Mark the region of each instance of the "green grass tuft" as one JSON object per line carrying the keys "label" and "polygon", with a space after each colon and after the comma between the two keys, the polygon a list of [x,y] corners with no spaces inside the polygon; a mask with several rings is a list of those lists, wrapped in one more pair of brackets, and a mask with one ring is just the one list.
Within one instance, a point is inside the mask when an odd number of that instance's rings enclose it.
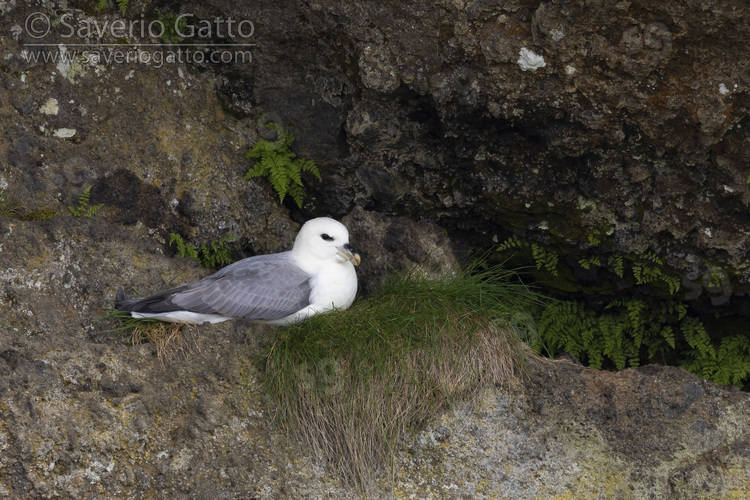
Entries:
{"label": "green grass tuft", "polygon": [[386,284],[376,296],[357,302],[347,310],[316,316],[305,322],[280,329],[264,360],[262,370],[265,387],[277,405],[277,417],[281,424],[320,454],[351,483],[367,488],[378,469],[391,475],[392,457],[399,440],[408,430],[417,428],[455,402],[472,399],[488,386],[516,381],[522,372],[524,349],[514,326],[514,315],[538,299],[535,294],[515,281],[515,273],[499,268],[483,270],[475,267],[434,281],[414,273],[402,273]]}

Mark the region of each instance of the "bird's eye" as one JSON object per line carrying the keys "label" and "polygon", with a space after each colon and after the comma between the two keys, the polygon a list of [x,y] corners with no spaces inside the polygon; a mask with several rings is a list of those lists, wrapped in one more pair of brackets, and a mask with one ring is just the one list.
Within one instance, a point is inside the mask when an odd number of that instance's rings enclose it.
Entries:
{"label": "bird's eye", "polygon": [[326,241],[332,241],[335,239],[324,232],[322,235],[321,233],[321,238]]}

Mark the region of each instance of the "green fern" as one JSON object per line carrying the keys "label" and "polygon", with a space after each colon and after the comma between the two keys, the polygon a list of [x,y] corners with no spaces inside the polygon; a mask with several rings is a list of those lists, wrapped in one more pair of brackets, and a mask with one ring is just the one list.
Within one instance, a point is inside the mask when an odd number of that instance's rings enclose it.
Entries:
{"label": "green fern", "polygon": [[624,274],[624,270],[623,255],[616,255],[608,257],[608,264],[612,266],[614,272],[619,278],[623,278]]}
{"label": "green fern", "polygon": [[715,356],[706,356],[693,351],[689,360],[685,365],[686,369],[704,378],[712,380],[717,383],[727,385],[734,385],[740,387],[750,378],[750,339],[742,335],[737,335],[724,338],[721,342]]}
{"label": "green fern", "polygon": [[670,326],[664,326],[660,331],[661,336],[667,343],[672,349],[676,349],[676,343],[674,329]]}
{"label": "green fern", "polygon": [[593,229],[591,234],[588,235],[588,240],[590,245],[592,246],[596,246],[600,245],[602,241],[601,238],[601,231],[597,229]]}
{"label": "green fern", "polygon": [[681,286],[681,279],[679,276],[671,275],[667,275],[662,272],[661,280],[668,285],[669,290],[670,294],[674,295],[674,294],[678,292]]}
{"label": "green fern", "polygon": [[552,275],[558,277],[558,272],[557,268],[558,262],[558,254],[553,250],[547,249],[540,245],[532,242],[531,247],[532,255],[536,264],[537,269],[541,270],[543,268]]}
{"label": "green fern", "polygon": [[504,252],[513,249],[530,249],[533,259],[538,270],[545,270],[554,276],[558,276],[558,269],[557,269],[559,257],[557,252],[551,249],[545,247],[539,244],[521,240],[517,236],[513,235],[497,246],[497,251]]}
{"label": "green fern", "polygon": [[722,284],[722,276],[717,270],[712,268],[710,271],[710,274],[708,288],[721,288]]}
{"label": "green fern", "polygon": [[716,359],[716,353],[706,330],[702,323],[694,317],[685,317],[681,323],[683,333],[688,344],[691,348],[698,352],[699,357]]}
{"label": "green fern", "polygon": [[234,262],[230,255],[227,243],[234,241],[236,241],[236,237],[232,235],[221,237],[219,240],[210,242],[209,245],[202,244],[200,252],[200,262],[203,267],[222,267]]}
{"label": "green fern", "polygon": [[300,209],[306,195],[302,178],[302,173],[309,173],[321,180],[319,170],[313,161],[299,158],[289,149],[294,140],[293,133],[284,130],[273,122],[268,122],[267,127],[276,131],[278,135],[277,141],[273,142],[259,140],[253,148],[245,154],[245,158],[254,158],[258,160],[244,175],[247,180],[257,177],[267,177],[280,198],[282,204],[288,194]]}
{"label": "green fern", "polygon": [[181,257],[185,257],[200,261],[199,260],[198,251],[192,244],[185,242],[183,238],[179,234],[175,233],[170,233],[169,246],[176,245],[177,252]]}
{"label": "green fern", "polygon": [[633,263],[632,271],[636,284],[641,285],[661,281],[667,285],[670,294],[674,294],[678,292],[681,286],[681,280],[680,276],[668,274],[663,267],[663,260],[651,251],[641,255],[641,260],[637,261]]}
{"label": "green fern", "polygon": [[222,267],[233,262],[226,244],[236,240],[235,235],[228,235],[208,244],[202,244],[199,249],[184,240],[179,234],[171,233],[169,244],[170,246],[175,245],[177,250],[178,255],[196,260],[202,267],[211,268]]}
{"label": "green fern", "polygon": [[680,364],[693,373],[721,384],[732,384],[740,386],[750,380],[750,339],[744,336],[728,337],[722,340],[718,348],[714,346],[701,320],[687,315],[687,305],[673,301],[665,301],[658,303],[632,300],[611,300],[602,311],[595,311],[576,301],[556,301],[549,304],[542,312],[537,323],[538,334],[531,346],[539,352],[546,350],[553,356],[562,352],[569,352],[591,367],[601,369],[607,362],[612,368],[636,367],[644,363],[654,362]]}
{"label": "green fern", "polygon": [[718,366],[716,371],[712,373],[710,378],[718,383],[727,385],[731,384],[740,387],[744,381],[750,378],[750,340],[745,336],[737,336],[723,338],[717,353]]}
{"label": "green fern", "polygon": [[651,262],[656,265],[661,266],[663,265],[663,260],[657,255],[653,252],[649,251],[642,255],[642,258]]}
{"label": "green fern", "polygon": [[[125,15],[129,1],[130,0],[115,0],[116,5],[120,11],[122,16],[126,16]],[[96,11],[100,12],[105,9],[108,3],[108,0],[97,0],[96,5]]]}
{"label": "green fern", "polygon": [[103,204],[89,205],[91,185],[90,187],[85,188],[83,192],[79,197],[77,206],[67,206],[74,217],[93,218],[100,209],[104,206]]}
{"label": "green fern", "polygon": [[[642,331],[644,326],[644,312],[646,308],[646,304],[640,300],[630,300],[625,303],[625,310],[630,324],[630,328],[635,332]],[[640,347],[641,342],[636,342],[637,346]]]}
{"label": "green fern", "polygon": [[187,26],[187,18],[185,17],[180,18],[178,22],[176,22],[178,18],[177,14],[170,12],[163,12],[156,8],[156,14],[164,29],[160,37],[165,43],[175,43],[179,42],[180,38],[178,33],[184,33]]}
{"label": "green fern", "polygon": [[516,235],[512,235],[502,243],[498,246],[497,251],[502,252],[512,249],[519,249],[525,246],[528,246],[528,243],[521,242],[521,241]]}
{"label": "green fern", "polygon": [[[672,300],[615,299],[603,304],[603,309],[595,311],[576,301],[554,301],[541,311],[537,324],[537,334],[528,342],[538,352],[546,352],[552,356],[566,351],[594,368],[608,367],[622,369],[627,366],[636,367],[644,363],[680,364],[692,372],[722,384],[741,385],[750,381],[750,340],[738,337],[723,340],[718,347],[714,345],[701,321],[689,315],[686,304]],[[636,257],[611,254],[607,259],[607,268],[622,280],[626,273],[626,258],[636,285],[657,284],[665,285],[671,295],[677,294],[682,284],[681,277],[667,270],[663,258],[650,251]],[[527,241],[513,235],[498,245],[497,251],[525,250],[529,252],[537,268],[557,277],[558,253],[540,244]],[[601,257],[590,255],[577,260],[581,268],[603,267]],[[720,276],[715,272],[712,283],[720,281]],[[590,244],[597,243],[595,236]]]}
{"label": "green fern", "polygon": [[578,262],[580,266],[584,269],[589,270],[593,266],[599,267],[602,265],[600,259],[596,256],[592,256],[587,258],[581,259]]}

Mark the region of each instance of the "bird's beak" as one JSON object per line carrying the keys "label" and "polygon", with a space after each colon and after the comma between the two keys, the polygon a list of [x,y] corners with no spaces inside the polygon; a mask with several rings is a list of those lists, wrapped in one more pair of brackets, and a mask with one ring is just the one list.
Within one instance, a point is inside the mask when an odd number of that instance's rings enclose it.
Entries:
{"label": "bird's beak", "polygon": [[348,243],[337,248],[338,254],[346,260],[351,261],[354,266],[358,266],[361,262],[361,258],[359,254],[355,252],[354,253]]}

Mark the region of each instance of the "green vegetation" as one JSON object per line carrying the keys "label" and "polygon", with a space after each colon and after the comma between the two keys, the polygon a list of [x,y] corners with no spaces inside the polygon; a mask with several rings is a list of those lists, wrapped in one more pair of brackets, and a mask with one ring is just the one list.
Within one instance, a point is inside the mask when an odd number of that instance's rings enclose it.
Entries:
{"label": "green vegetation", "polygon": [[664,269],[664,264],[662,259],[652,252],[646,252],[639,261],[633,262],[632,272],[636,282],[639,285],[660,281],[664,283],[668,286],[670,294],[674,294],[680,289],[681,283],[681,278],[676,275],[670,275]]}
{"label": "green vegetation", "polygon": [[[693,373],[721,384],[732,384],[741,387],[750,380],[750,341],[744,336],[730,336],[714,342],[699,319],[688,314],[688,306],[672,298],[681,288],[681,277],[668,271],[662,258],[650,251],[637,256],[611,255],[606,260],[595,254],[577,260],[578,266],[587,270],[598,267],[622,279],[629,278],[637,286],[650,284],[662,288],[670,298],[653,298],[647,301],[634,298],[623,298],[615,289],[602,293],[588,302],[573,300],[552,301],[538,312],[537,335],[530,344],[538,352],[546,352],[553,356],[567,351],[591,367],[623,369],[627,366],[636,367],[646,363],[658,363],[682,366]],[[556,252],[533,243],[521,241],[517,236],[512,236],[499,246],[498,251],[507,251],[512,249],[529,250],[538,270],[544,270],[554,277],[558,276],[558,268],[550,269],[558,261]],[[721,274],[712,270],[709,286],[721,286]],[[589,242],[594,246],[600,243],[596,232]]]}
{"label": "green vegetation", "polygon": [[85,188],[83,192],[79,197],[77,206],[70,206],[68,207],[73,216],[78,217],[93,218],[96,214],[103,206],[103,204],[99,204],[91,206],[89,204],[91,185],[90,187]]}
{"label": "green vegetation", "polygon": [[303,173],[309,173],[321,180],[319,170],[313,161],[299,158],[289,149],[294,141],[293,133],[284,130],[278,125],[270,121],[265,126],[277,132],[277,141],[271,142],[261,139],[255,145],[252,149],[245,154],[245,158],[254,158],[259,160],[244,174],[247,180],[257,177],[268,177],[270,181],[280,198],[280,204],[284,199],[288,194],[300,209],[306,195],[302,178]]}
{"label": "green vegetation", "polygon": [[623,278],[624,274],[624,264],[622,255],[615,255],[608,258],[608,263],[611,267],[614,274],[620,278]]}
{"label": "green vegetation", "polygon": [[750,340],[747,336],[739,335],[734,335],[722,339],[718,349],[704,345],[702,349],[700,347],[693,350],[683,365],[687,370],[704,378],[712,380],[717,383],[727,385],[734,385],[741,388],[750,378]]}
{"label": "green vegetation", "polygon": [[[647,252],[637,256],[612,255],[607,259],[608,269],[620,278],[624,278],[624,270],[626,259],[631,265],[631,272],[636,285],[655,284],[667,287],[669,294],[673,295],[678,292],[681,286],[681,277],[670,273],[665,267],[662,259],[652,252]],[[555,277],[559,277],[559,256],[555,250],[539,244],[520,239],[517,235],[513,235],[498,246],[497,252],[506,252],[512,249],[530,251],[531,255],[538,270],[543,270]],[[596,254],[578,260],[578,264],[584,269],[588,270],[594,267],[604,267],[601,259]],[[596,244],[600,243],[600,240],[593,239]],[[594,234],[599,235],[598,231],[594,230]],[[588,237],[592,242],[592,235]]]}
{"label": "green vegetation", "polygon": [[737,335],[723,338],[717,348],[699,318],[688,315],[688,308],[684,303],[674,300],[610,299],[602,309],[589,307],[582,302],[570,300],[553,301],[543,309],[539,316],[537,336],[531,344],[535,351],[548,353],[552,356],[565,352],[571,353],[584,363],[596,369],[607,367],[619,369],[650,363],[678,365],[697,375],[720,384],[742,386],[750,379],[750,343],[746,337]]}
{"label": "green vegetation", "polygon": [[614,368],[636,367],[645,362],[676,362],[676,332],[682,332],[681,341],[695,339],[701,342],[710,341],[704,331],[703,336],[691,329],[694,319],[686,316],[687,306],[676,302],[664,302],[654,306],[644,301],[632,299],[627,301],[613,300],[606,305],[603,311],[595,311],[576,301],[553,301],[543,310],[538,323],[538,338],[532,347],[538,351],[545,349],[550,353],[569,352],[593,368],[601,369],[606,357]]}
{"label": "green vegetation", "polygon": [[24,206],[24,204],[16,200],[8,200],[6,197],[6,189],[0,190],[0,216],[25,221],[42,221],[51,219],[59,214],[56,210],[49,208],[43,208],[30,210]]}
{"label": "green vegetation", "polygon": [[26,221],[42,221],[49,220],[59,215],[60,215],[56,210],[49,208],[43,208],[35,210],[28,210],[19,202],[0,202],[0,215],[10,218]]}
{"label": "green vegetation", "polygon": [[236,236],[232,235],[225,236],[216,241],[212,241],[207,245],[202,243],[199,249],[184,240],[179,234],[171,233],[170,235],[169,246],[176,245],[177,253],[182,257],[187,257],[196,260],[202,267],[211,268],[223,267],[233,262],[227,244],[237,240]]}
{"label": "green vegetation", "polygon": [[187,18],[183,17],[176,23],[178,16],[177,14],[170,12],[163,12],[157,9],[156,13],[158,20],[163,24],[164,30],[160,37],[165,43],[175,43],[179,42],[179,32],[185,33],[185,29],[187,26]]}
{"label": "green vegetation", "polygon": [[526,308],[537,300],[536,295],[514,280],[515,274],[500,268],[481,270],[476,267],[434,281],[415,273],[404,273],[394,278],[373,297],[356,302],[347,310],[316,316],[302,323],[278,329],[276,339],[260,359],[263,383],[276,404],[277,418],[353,483],[367,487],[374,471],[384,466],[390,471],[391,459],[400,438],[455,402],[472,398],[486,387],[502,383],[512,383],[522,373],[523,353],[516,326],[512,326],[515,312]]}
{"label": "green vegetation", "polygon": [[538,271],[543,269],[554,276],[558,276],[558,254],[553,250],[546,248],[540,244],[529,242],[524,240],[520,240],[517,236],[513,235],[504,242],[499,245],[497,249],[498,252],[504,252],[513,249],[526,249],[530,250]]}
{"label": "green vegetation", "polygon": [[[121,13],[122,16],[125,16],[129,0],[114,0],[114,2]],[[96,8],[99,13],[106,8],[110,0],[96,0]]]}

